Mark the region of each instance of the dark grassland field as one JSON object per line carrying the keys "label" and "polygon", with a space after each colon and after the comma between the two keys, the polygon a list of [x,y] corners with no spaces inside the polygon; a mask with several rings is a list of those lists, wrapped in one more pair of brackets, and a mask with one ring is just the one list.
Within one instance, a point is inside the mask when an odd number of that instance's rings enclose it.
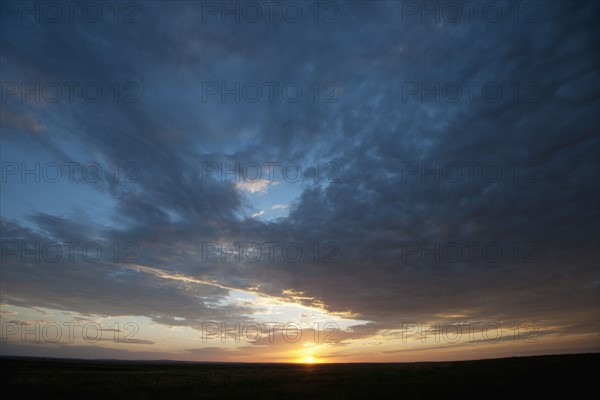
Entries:
{"label": "dark grassland field", "polygon": [[0,357],[1,373],[1,390],[3,394],[14,393],[20,398],[48,398],[107,399],[125,398],[130,399],[325,399],[444,399],[451,398],[474,399],[497,398],[504,396],[514,399],[528,398],[537,399],[545,397],[560,398],[563,394],[571,398],[581,394],[598,392],[597,369],[600,354],[541,356],[453,362],[398,363],[315,364],[311,365],[295,364],[198,363],[154,361],[78,360],[10,357]]}

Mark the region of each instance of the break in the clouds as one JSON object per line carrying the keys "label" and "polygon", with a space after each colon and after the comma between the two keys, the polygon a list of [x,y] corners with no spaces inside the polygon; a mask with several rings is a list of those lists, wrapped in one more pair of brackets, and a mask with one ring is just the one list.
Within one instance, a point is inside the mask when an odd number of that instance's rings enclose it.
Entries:
{"label": "break in the clouds", "polygon": [[[171,2],[77,3],[72,14],[58,1],[59,16],[41,2],[3,2],[1,19],[2,292],[3,354],[91,357],[201,359],[235,361],[296,360],[309,355],[323,361],[447,359],[598,350],[599,133],[599,8],[596,2],[483,3],[407,2],[274,2],[274,6],[236,2]],[[52,321],[60,325],[72,320],[105,328],[135,324],[137,342],[80,339],[35,342]],[[295,342],[290,327],[303,337]]]}

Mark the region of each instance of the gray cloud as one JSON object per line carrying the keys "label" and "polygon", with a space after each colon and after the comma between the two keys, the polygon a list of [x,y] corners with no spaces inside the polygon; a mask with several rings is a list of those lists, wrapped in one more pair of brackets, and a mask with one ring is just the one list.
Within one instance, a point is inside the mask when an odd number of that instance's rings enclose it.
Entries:
{"label": "gray cloud", "polygon": [[[323,304],[331,312],[351,312],[369,322],[369,334],[413,319],[426,320],[437,314],[465,314],[467,319],[538,320],[560,325],[565,332],[590,332],[598,329],[598,126],[598,4],[591,2],[578,6],[565,2],[540,3],[539,24],[515,23],[509,18],[496,23],[420,23],[417,18],[403,24],[401,7],[391,2],[342,2],[338,24],[314,24],[309,17],[296,24],[221,24],[217,18],[203,24],[200,6],[185,1],[169,8],[157,2],[141,4],[138,24],[25,24],[12,20],[2,26],[2,81],[99,82],[105,96],[98,102],[25,103],[12,98],[2,104],[2,141],[14,147],[31,149],[32,159],[42,154],[64,162],[79,158],[99,160],[107,172],[114,162],[133,162],[139,169],[139,183],[116,182],[108,172],[100,183],[88,184],[116,203],[109,226],[95,226],[81,216],[35,213],[17,220],[2,217],[2,241],[97,241],[107,248],[114,242],[139,245],[139,264],[164,272],[217,283],[223,287],[167,279],[105,257],[100,263],[26,264],[13,260],[2,266],[3,302],[107,315],[146,315],[161,323],[195,325],[201,321],[243,319],[251,309],[219,305],[231,288],[259,291],[269,296],[284,297],[284,289],[303,293],[305,305]],[[248,218],[251,201],[230,182],[201,180],[202,162],[289,162],[333,162],[340,167],[337,184],[307,183],[285,217],[268,222]],[[338,243],[337,263],[236,263],[202,262],[202,243],[224,240],[245,242],[294,241],[309,249],[312,243]],[[501,243],[505,255],[499,262],[422,262],[418,255],[403,261],[406,243],[466,243]],[[218,95],[203,103],[203,83],[296,82],[304,89],[301,101],[220,101]],[[493,82],[502,87],[502,99],[486,103],[476,91],[476,101],[420,101],[415,95],[403,102],[404,85],[410,83]],[[494,162],[504,173],[498,181],[422,183],[418,175],[406,175],[407,162],[418,166]],[[135,82],[139,87],[138,103],[114,103],[110,86],[113,82]],[[335,82],[337,103],[313,102],[313,83]],[[537,263],[523,263],[530,243],[537,245]],[[524,181],[528,163],[535,166],[535,183]],[[520,246],[520,263],[514,263],[513,244]]]}

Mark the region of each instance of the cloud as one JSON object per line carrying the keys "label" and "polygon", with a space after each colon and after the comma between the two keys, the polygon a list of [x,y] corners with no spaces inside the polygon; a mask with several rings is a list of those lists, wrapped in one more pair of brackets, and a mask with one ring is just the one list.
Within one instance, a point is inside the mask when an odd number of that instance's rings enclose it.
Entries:
{"label": "cloud", "polygon": [[[140,315],[168,325],[197,327],[205,320],[233,321],[247,319],[253,309],[225,302],[231,290],[258,291],[273,298],[286,298],[285,289],[305,305],[320,305],[332,313],[346,313],[371,323],[362,332],[364,338],[413,320],[451,319],[538,320],[571,334],[597,329],[599,198],[598,179],[598,60],[593,50],[599,46],[596,2],[579,7],[557,2],[543,4],[543,24],[496,23],[432,24],[403,21],[402,8],[391,3],[369,4],[350,2],[340,4],[340,24],[314,24],[310,18],[296,24],[223,24],[218,20],[202,24],[201,8],[191,3],[176,8],[146,3],[135,27],[124,24],[26,24],[11,20],[2,24],[2,74],[5,81],[98,82],[107,94],[97,104],[84,101],[30,104],[13,95],[2,106],[2,149],[32,162],[49,157],[58,162],[95,159],[108,171],[116,162],[136,165],[136,184],[106,173],[98,183],[75,182],[95,188],[94,199],[115,205],[105,215],[81,198],[82,211],[51,214],[40,211],[48,193],[62,192],[56,184],[47,192],[38,185],[17,200],[33,204],[27,214],[3,206],[2,242],[35,243],[95,242],[105,251],[98,263],[85,262],[79,249],[74,263],[64,257],[57,263],[31,262],[12,255],[2,266],[2,302],[101,315]],[[331,171],[321,169],[317,180],[303,167],[301,194],[289,204],[270,189],[278,182],[264,177],[256,182],[202,179],[203,162],[335,164],[337,182],[325,183]],[[295,243],[302,247],[303,257],[299,262],[209,262],[204,259],[203,243],[225,241]],[[268,82],[298,83],[304,91],[299,102],[263,97],[260,102],[222,101],[220,95],[203,101],[205,83]],[[404,99],[408,83],[431,86],[457,83],[465,91],[459,102],[414,95]],[[247,199],[248,194],[267,198],[272,210],[289,209],[289,216],[266,222]],[[134,82],[139,86],[138,103],[114,102],[110,86],[116,82]],[[137,245],[137,263],[115,262],[114,243]],[[333,83],[338,102],[315,101],[315,83]],[[483,101],[481,88],[486,82],[502,86],[504,96],[496,102]],[[459,262],[438,261],[449,244],[458,244],[464,258]],[[494,262],[485,259],[484,244],[501,246],[504,257]],[[475,101],[468,100],[466,82],[478,82]],[[459,165],[464,179],[454,182],[446,177]],[[482,175],[500,168],[503,176],[494,182]],[[478,243],[475,263],[467,258],[472,241]],[[405,259],[409,244],[426,249]],[[3,193],[14,193],[27,185],[15,186],[3,186]],[[331,93],[320,85],[319,96]]]}
{"label": "cloud", "polygon": [[278,184],[277,182],[266,180],[268,179],[262,179],[255,182],[245,181],[239,182],[235,184],[235,187],[240,190],[246,191],[252,193],[259,193],[266,194],[269,186]]}
{"label": "cloud", "polygon": [[10,128],[29,133],[40,134],[44,132],[45,128],[43,125],[33,113],[20,113],[9,110],[5,107],[0,107],[0,118],[5,128]]}

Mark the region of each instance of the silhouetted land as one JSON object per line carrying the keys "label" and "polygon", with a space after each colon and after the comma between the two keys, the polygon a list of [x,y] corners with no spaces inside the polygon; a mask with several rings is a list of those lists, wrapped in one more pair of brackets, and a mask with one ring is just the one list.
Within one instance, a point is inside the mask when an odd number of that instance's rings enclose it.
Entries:
{"label": "silhouetted land", "polygon": [[459,362],[355,364],[319,364],[315,365],[279,364],[146,362],[99,360],[95,361],[56,359],[0,357],[2,392],[11,391],[23,398],[36,394],[41,399],[57,398],[66,399],[205,399],[328,399],[438,399],[459,398],[467,400],[509,395],[510,399],[556,397],[562,394],[574,399],[589,389],[591,394],[597,390],[596,373],[600,354],[566,355],[525,357]]}

